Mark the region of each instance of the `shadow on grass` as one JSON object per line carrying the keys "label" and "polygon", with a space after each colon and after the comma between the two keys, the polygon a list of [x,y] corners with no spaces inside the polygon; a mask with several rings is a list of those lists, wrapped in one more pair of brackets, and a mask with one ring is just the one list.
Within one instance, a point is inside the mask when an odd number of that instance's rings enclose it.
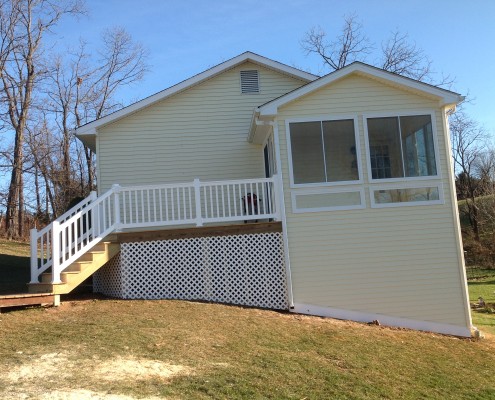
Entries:
{"label": "shadow on grass", "polygon": [[491,285],[495,285],[495,279],[493,280],[491,280],[469,281],[469,286],[478,286]]}
{"label": "shadow on grass", "polygon": [[30,258],[28,257],[16,256],[0,254],[0,294],[25,293],[27,292],[27,283],[30,279]]}

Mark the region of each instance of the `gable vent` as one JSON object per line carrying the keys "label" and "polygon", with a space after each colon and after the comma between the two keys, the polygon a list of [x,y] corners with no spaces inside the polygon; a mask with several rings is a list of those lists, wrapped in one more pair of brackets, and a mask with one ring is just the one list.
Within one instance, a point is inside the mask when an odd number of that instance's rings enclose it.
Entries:
{"label": "gable vent", "polygon": [[241,93],[259,93],[259,75],[257,70],[247,70],[245,71],[240,71],[241,85]]}

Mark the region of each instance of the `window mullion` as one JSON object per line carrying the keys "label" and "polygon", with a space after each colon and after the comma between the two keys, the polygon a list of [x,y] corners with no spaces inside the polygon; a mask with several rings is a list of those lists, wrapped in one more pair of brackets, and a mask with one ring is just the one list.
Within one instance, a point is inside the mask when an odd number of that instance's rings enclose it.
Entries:
{"label": "window mullion", "polygon": [[398,126],[399,130],[398,135],[399,133],[399,138],[401,153],[401,159],[403,170],[403,176],[401,177],[406,177],[406,171],[404,161],[404,156],[401,130],[401,126],[400,117],[397,117],[398,121]]}
{"label": "window mullion", "polygon": [[323,131],[323,121],[320,121],[320,128],[322,144],[323,160],[325,176],[325,182],[328,182],[327,169],[326,160],[325,147],[325,143]]}

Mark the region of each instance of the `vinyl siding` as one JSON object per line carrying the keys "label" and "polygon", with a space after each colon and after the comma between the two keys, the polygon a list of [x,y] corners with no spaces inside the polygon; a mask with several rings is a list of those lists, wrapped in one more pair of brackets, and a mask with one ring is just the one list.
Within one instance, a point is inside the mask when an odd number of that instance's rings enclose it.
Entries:
{"label": "vinyl siding", "polygon": [[[443,114],[435,101],[360,76],[352,75],[278,109],[278,127],[283,177],[294,302],[332,308],[468,327],[470,323],[459,246],[451,196],[449,151],[446,147]],[[362,114],[417,111],[421,113],[429,109],[434,110],[435,116],[440,172],[445,204],[374,209],[370,207],[368,172]],[[286,119],[328,116],[357,116],[363,184],[352,186],[365,188],[366,208],[353,210],[300,213],[292,213],[291,192],[304,193],[304,188],[290,188],[286,131]],[[424,179],[425,187],[437,182]]]}
{"label": "vinyl siding", "polygon": [[[185,182],[198,178],[204,180],[213,180],[264,177],[263,155],[261,146],[249,144],[246,140],[255,107],[296,88],[306,83],[252,63],[245,63],[202,83],[102,128],[98,131],[97,146],[99,190],[101,194],[117,183],[122,185]],[[260,94],[240,94],[240,70],[259,69]]]}

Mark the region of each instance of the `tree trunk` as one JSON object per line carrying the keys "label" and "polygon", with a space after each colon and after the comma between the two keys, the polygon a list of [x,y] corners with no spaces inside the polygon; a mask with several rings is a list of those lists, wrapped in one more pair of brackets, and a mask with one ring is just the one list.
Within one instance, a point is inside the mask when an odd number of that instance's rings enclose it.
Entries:
{"label": "tree trunk", "polygon": [[20,212],[19,207],[20,198],[22,195],[22,180],[23,158],[23,129],[16,129],[14,152],[13,165],[7,201],[6,222],[6,232],[8,240],[18,239],[20,235],[18,223],[19,213],[22,217],[22,212]]}

